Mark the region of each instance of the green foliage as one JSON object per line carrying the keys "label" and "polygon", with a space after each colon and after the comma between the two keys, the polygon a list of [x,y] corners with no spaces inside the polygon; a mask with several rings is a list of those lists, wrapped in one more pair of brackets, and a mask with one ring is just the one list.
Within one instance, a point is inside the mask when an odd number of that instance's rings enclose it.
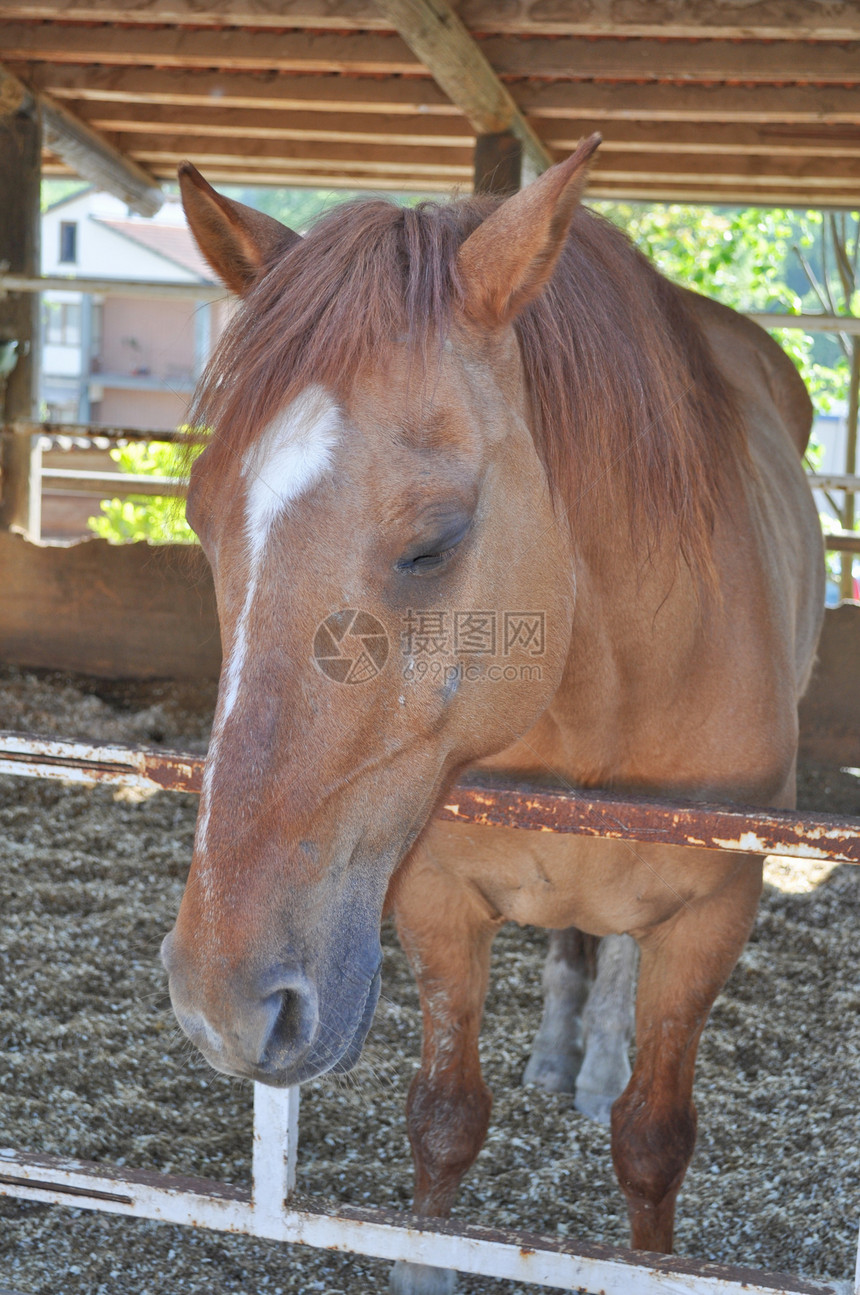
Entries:
{"label": "green foliage", "polygon": [[[822,215],[815,211],[802,212],[776,208],[706,208],[693,205],[628,203],[601,201],[591,205],[628,234],[640,249],[673,281],[719,300],[736,309],[749,312],[813,313],[822,309],[800,270],[800,256],[819,261]],[[846,398],[849,370],[842,356],[819,346],[814,336],[795,329],[773,329],[771,333],[797,366],[818,409],[825,413],[834,401]]]}
{"label": "green foliage", "polygon": [[[801,298],[786,283],[786,265],[791,245],[798,239],[797,214],[780,209],[734,209],[706,208],[694,205],[622,203],[604,201],[591,204],[602,214],[628,233],[635,243],[670,279],[743,310],[773,310],[799,311]],[[800,232],[801,240],[809,239],[805,230]]]}
{"label": "green foliage", "polygon": [[[239,189],[224,189],[229,196],[269,215],[298,232],[304,232],[319,217],[334,207],[357,198],[368,197],[366,193],[348,190],[322,190],[262,187]],[[386,196],[398,205],[411,206],[422,200],[422,194],[391,193]]]}
{"label": "green foliage", "polygon": [[[99,514],[88,519],[88,526],[95,534],[113,543],[121,543],[143,540],[152,544],[177,543],[197,543],[196,537],[184,518],[184,499],[171,497],[128,496],[101,501]],[[111,457],[124,473],[162,477],[183,476],[190,461],[202,447],[191,447],[190,454],[186,448],[160,442],[130,444],[110,451]]]}
{"label": "green foliage", "polygon": [[43,213],[53,206],[69,198],[85,192],[90,186],[85,182],[75,179],[49,179],[42,180],[40,195],[40,208]]}

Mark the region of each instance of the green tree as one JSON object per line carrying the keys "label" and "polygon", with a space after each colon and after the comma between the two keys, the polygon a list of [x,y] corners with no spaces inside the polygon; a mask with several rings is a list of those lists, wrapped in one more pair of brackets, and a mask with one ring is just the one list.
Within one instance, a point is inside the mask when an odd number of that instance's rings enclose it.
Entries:
{"label": "green tree", "polygon": [[[101,500],[99,514],[88,519],[88,528],[97,535],[113,543],[122,543],[143,540],[152,544],[175,543],[197,543],[196,537],[185,518],[183,497],[131,496]],[[189,456],[186,448],[162,442],[128,444],[110,451],[111,457],[118,465],[122,473],[177,478],[184,474],[189,458],[193,458],[199,447],[193,447]]]}
{"label": "green tree", "polygon": [[[639,248],[672,280],[741,311],[799,313],[822,310],[803,278],[793,271],[796,252],[814,254],[820,240],[821,213],[813,211],[795,211],[778,208],[710,208],[681,204],[649,204],[602,201],[590,204],[629,235]],[[818,408],[825,412],[834,399],[845,399],[849,369],[834,348],[801,330],[774,328],[771,333],[797,365]]]}

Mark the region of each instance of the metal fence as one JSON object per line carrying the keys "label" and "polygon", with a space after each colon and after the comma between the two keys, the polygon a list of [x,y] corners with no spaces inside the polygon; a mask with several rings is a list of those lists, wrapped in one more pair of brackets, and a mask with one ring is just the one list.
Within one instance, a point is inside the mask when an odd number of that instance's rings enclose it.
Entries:
{"label": "metal fence", "polygon": [[[860,1245],[854,1283],[825,1282],[521,1232],[426,1220],[384,1209],[359,1208],[304,1198],[295,1192],[298,1145],[299,1089],[277,1090],[255,1084],[251,1190],[215,1182],[0,1149],[0,1195],[229,1232],[394,1260],[398,1259],[568,1290],[601,1292],[605,1295],[778,1295],[860,1295]],[[760,854],[774,853],[860,864],[860,820],[783,811],[670,803],[591,792],[580,793],[482,781],[455,785],[440,811],[441,818],[481,825],[601,836]],[[29,734],[0,733],[0,773],[156,790],[200,792],[204,761],[198,755],[49,739]]]}

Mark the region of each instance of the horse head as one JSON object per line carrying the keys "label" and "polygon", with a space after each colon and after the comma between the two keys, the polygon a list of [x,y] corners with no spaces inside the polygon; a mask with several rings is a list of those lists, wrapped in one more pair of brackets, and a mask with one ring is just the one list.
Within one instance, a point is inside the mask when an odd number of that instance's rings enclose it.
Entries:
{"label": "horse head", "polygon": [[591,138],[571,158],[498,207],[472,207],[465,229],[437,207],[435,219],[379,201],[337,209],[304,237],[215,193],[190,166],[180,175],[186,212],[200,248],[223,281],[244,299],[210,368],[196,416],[210,427],[209,445],[193,464],[186,512],[212,565],[225,655],[190,874],[175,928],[163,943],[173,1005],[183,1029],[217,1069],[282,1086],[355,1063],[373,1015],[380,985],[380,922],[391,883],[456,770],[507,745],[530,728],[558,689],[567,657],[574,603],[568,532],[531,433],[529,393],[512,321],[547,285],[566,235],[598,137]]}

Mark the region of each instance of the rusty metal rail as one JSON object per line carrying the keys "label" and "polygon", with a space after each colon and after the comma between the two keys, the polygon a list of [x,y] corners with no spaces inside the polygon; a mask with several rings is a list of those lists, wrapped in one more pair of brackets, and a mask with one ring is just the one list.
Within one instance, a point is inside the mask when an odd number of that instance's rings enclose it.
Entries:
{"label": "rusty metal rail", "polygon": [[[622,839],[646,843],[726,850],[764,855],[779,854],[860,865],[860,819],[751,807],[674,803],[602,792],[537,787],[487,778],[459,783],[447,794],[437,814],[442,820],[478,825]],[[0,773],[69,780],[90,785],[98,783],[154,790],[200,793],[205,756],[191,753],[65,741],[33,735],[0,731]]]}

